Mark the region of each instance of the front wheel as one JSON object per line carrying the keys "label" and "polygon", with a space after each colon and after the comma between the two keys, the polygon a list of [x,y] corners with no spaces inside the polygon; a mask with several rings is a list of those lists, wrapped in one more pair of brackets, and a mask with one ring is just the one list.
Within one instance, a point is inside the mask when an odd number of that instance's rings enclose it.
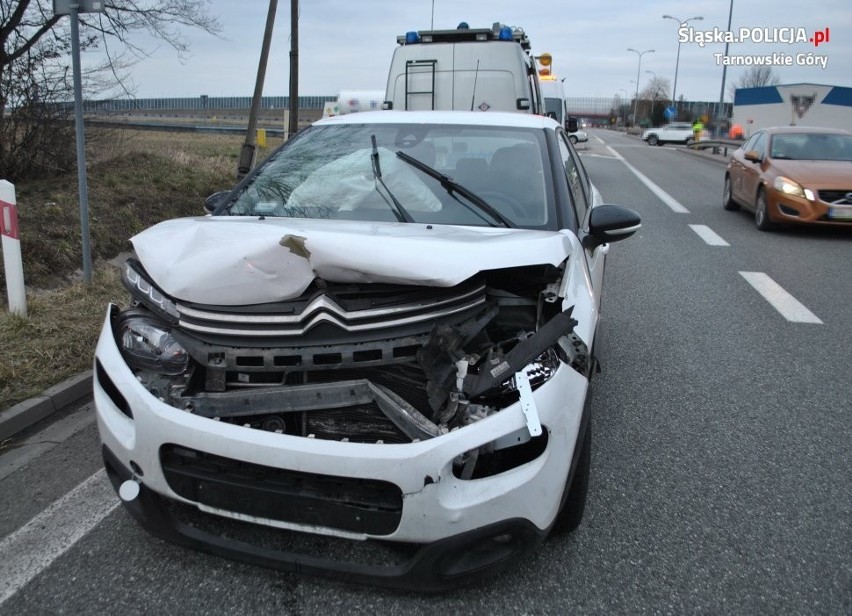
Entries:
{"label": "front wheel", "polygon": [[769,216],[767,203],[766,199],[765,190],[761,188],[758,192],[755,207],[755,223],[758,230],[765,231],[770,230],[775,227]]}
{"label": "front wheel", "polygon": [[722,201],[724,209],[730,211],[736,211],[740,209],[740,206],[733,200],[731,190],[731,183],[730,176],[726,175],[725,180],[723,192],[723,197]]}
{"label": "front wheel", "polygon": [[578,142],[578,140],[576,136],[574,135],[569,135],[568,138],[572,145],[576,145]]}
{"label": "front wheel", "polygon": [[653,146],[656,145],[660,145],[659,142],[657,135],[653,134],[649,136],[647,141],[649,145]]}

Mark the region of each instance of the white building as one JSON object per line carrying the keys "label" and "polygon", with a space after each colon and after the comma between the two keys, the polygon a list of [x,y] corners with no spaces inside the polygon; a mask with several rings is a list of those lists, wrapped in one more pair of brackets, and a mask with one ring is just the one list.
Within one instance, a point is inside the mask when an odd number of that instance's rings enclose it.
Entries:
{"label": "white building", "polygon": [[731,123],[742,127],[746,137],[757,130],[765,127],[795,125],[844,129],[852,131],[852,88],[817,84],[804,83],[796,84],[736,89]]}

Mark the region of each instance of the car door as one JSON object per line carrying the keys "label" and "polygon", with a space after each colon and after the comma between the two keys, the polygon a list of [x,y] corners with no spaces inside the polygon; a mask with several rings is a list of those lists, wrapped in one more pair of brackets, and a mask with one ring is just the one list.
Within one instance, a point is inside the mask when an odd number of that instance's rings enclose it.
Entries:
{"label": "car door", "polygon": [[750,164],[744,157],[744,153],[752,149],[760,134],[761,133],[757,133],[749,138],[745,143],[732,154],[731,163],[729,172],[731,191],[733,198],[738,201],[744,201],[743,196],[744,192],[743,185],[743,179],[746,165]]}
{"label": "car door", "polygon": [[765,132],[761,131],[755,135],[756,139],[751,145],[750,149],[759,153],[761,158],[757,163],[743,158],[743,169],[741,183],[741,193],[740,197],[741,201],[751,207],[754,207],[757,190],[760,183],[763,162],[767,154],[768,137]]}
{"label": "car door", "polygon": [[[558,139],[562,168],[576,218],[580,229],[584,228],[588,220],[588,214],[591,208],[597,205],[595,191],[576,151],[570,144],[567,136],[563,131],[559,131]],[[598,311],[600,307],[599,300],[602,289],[606,255],[609,249],[609,244],[604,244],[592,250],[583,250],[584,256],[583,262],[594,294],[594,302]]]}

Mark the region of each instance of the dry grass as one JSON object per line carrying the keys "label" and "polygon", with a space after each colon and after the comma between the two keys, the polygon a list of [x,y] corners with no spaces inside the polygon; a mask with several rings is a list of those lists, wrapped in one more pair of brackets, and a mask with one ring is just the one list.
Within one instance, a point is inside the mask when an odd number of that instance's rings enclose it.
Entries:
{"label": "dry grass", "polygon": [[101,262],[96,269],[92,284],[76,283],[62,289],[30,294],[27,300],[27,318],[5,313],[0,314],[0,337],[3,341],[4,352],[0,362],[0,410],[40,393],[45,389],[73,375],[91,368],[93,352],[109,301],[124,305],[126,293],[119,279],[119,268]]}
{"label": "dry grass", "polygon": [[[73,375],[91,367],[93,351],[108,301],[123,303],[126,297],[115,267],[106,262],[130,248],[129,237],[164,219],[202,214],[204,197],[233,185],[242,138],[238,136],[167,133],[115,130],[98,134],[87,157],[89,165],[89,210],[91,245],[96,272],[92,285],[79,284],[82,259],[76,174],[16,185],[16,192],[29,317],[26,319],[7,313],[5,274],[0,266],[0,344],[3,350],[0,360],[0,411],[18,403]],[[258,160],[266,156],[272,149],[258,150]]]}

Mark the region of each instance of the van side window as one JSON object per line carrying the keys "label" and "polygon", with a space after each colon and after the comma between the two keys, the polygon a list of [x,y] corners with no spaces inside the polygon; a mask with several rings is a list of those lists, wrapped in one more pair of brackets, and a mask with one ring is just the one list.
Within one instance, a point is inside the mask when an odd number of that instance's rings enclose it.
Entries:
{"label": "van side window", "polygon": [[564,133],[560,132],[558,142],[566,179],[579,226],[583,226],[588,208],[588,179],[583,174],[582,170],[576,162],[576,155],[572,150],[568,143]]}

